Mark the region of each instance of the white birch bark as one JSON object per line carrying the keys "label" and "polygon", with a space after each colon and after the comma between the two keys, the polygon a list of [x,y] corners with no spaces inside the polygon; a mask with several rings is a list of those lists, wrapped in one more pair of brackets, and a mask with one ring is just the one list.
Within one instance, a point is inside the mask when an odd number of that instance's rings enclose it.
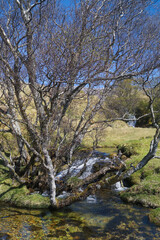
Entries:
{"label": "white birch bark", "polygon": [[54,207],[55,207],[57,203],[56,200],[56,189],[55,176],[56,172],[55,174],[55,169],[54,169],[52,161],[46,148],[45,149],[44,147],[43,152],[45,159],[46,163],[46,167],[48,171],[48,179],[50,190],[50,198],[51,206]]}

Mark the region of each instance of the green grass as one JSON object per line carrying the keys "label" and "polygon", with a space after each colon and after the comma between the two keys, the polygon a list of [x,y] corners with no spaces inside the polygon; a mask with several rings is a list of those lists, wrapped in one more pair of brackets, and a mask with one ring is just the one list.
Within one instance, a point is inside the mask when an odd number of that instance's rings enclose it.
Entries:
{"label": "green grass", "polygon": [[[150,143],[155,132],[154,128],[133,128],[122,122],[118,121],[111,125],[113,126],[105,128],[100,134],[99,143],[100,151],[104,151],[110,153],[117,151],[117,146],[121,144],[122,145],[126,145],[135,149],[136,154],[124,161],[129,169],[131,162],[135,167],[140,160],[149,152]],[[129,179],[130,183],[133,185],[128,191],[121,193],[121,197],[126,201],[135,203],[139,203],[145,206],[150,207],[160,207],[160,163],[159,159],[153,159],[142,169],[132,175]],[[38,194],[30,195],[28,189],[24,186],[20,186],[15,182],[13,183],[9,176],[6,168],[2,165],[0,165],[0,200],[7,202],[20,207],[35,208],[42,208],[50,206],[49,198],[45,198]],[[93,135],[88,134],[85,138],[82,145],[86,148],[91,148],[93,144]],[[160,147],[157,152],[160,156]],[[153,221],[156,221],[156,216]]]}
{"label": "green grass", "polygon": [[[118,146],[116,145],[128,143],[132,141],[139,142],[139,140],[143,139],[150,138],[154,135],[155,131],[153,128],[136,128],[130,127],[125,123],[121,121],[117,121],[111,124],[112,127],[108,127],[104,129],[103,130],[100,134],[99,132],[100,138],[99,136],[99,141],[98,145],[103,148],[115,148]],[[92,147],[93,143],[93,141],[92,137],[88,134],[84,139],[83,144],[88,147]],[[146,142],[149,144],[149,141]]]}
{"label": "green grass", "polygon": [[41,196],[40,194],[36,194],[30,195],[30,193],[26,186],[25,185],[21,185],[14,180],[13,181],[10,177],[10,173],[9,173],[7,168],[3,166],[2,161],[0,164],[0,201],[3,202],[7,203],[13,206],[24,208],[40,209],[44,208],[48,208],[50,206],[50,202],[49,198]]}
{"label": "green grass", "polygon": [[[148,207],[157,208],[151,212],[149,216],[150,220],[160,226],[160,163],[159,159],[154,159],[150,160],[146,166],[132,175],[128,180],[132,186],[128,191],[123,192],[120,194],[123,200],[134,203],[144,205],[142,206]],[[130,127],[126,124],[122,122],[118,121],[111,126],[102,131],[102,135],[98,144],[102,149],[104,151],[111,153],[117,150],[117,146],[120,145],[128,146],[128,148],[134,148],[135,152],[132,156],[125,161],[128,169],[131,163],[136,166],[138,162],[142,160],[142,159],[148,152],[150,147],[150,143],[155,133],[155,129],[151,128],[136,128]],[[88,147],[92,147],[92,139],[89,135],[84,140],[84,144]],[[157,155],[160,155],[160,146],[157,152]]]}
{"label": "green grass", "polygon": [[155,224],[160,226],[160,208],[156,208],[156,209],[151,210],[149,216],[149,218],[151,222],[155,223]]}
{"label": "green grass", "polygon": [[[144,207],[159,208],[160,206],[160,173],[159,175],[160,169],[160,163],[159,159],[151,159],[145,167],[133,174],[129,179],[130,182],[133,186],[127,191],[120,194],[122,199],[128,202],[130,202],[143,205]],[[148,138],[142,138],[138,141],[139,143],[137,146],[137,154],[132,156],[131,158],[126,161],[127,166],[129,167],[132,162],[135,167],[139,161],[143,158],[148,151],[149,150],[150,142],[152,138],[146,137]],[[157,225],[160,225],[160,223],[157,219],[157,222],[156,221],[157,218],[155,216],[154,221],[155,224],[155,221]],[[132,144],[132,141],[129,141],[128,144]],[[156,216],[156,211],[154,213]],[[159,148],[158,151],[159,153]]]}

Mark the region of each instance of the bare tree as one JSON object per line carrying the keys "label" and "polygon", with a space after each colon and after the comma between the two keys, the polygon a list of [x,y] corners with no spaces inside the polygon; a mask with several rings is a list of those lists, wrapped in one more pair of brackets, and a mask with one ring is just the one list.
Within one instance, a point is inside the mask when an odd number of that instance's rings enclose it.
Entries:
{"label": "bare tree", "polygon": [[[1,130],[6,138],[10,133],[16,141],[16,151],[10,151],[9,159],[7,155],[8,143],[1,142],[0,156],[16,178],[21,182],[24,175],[31,176],[31,169],[35,168],[42,174],[47,174],[48,178],[47,183],[49,187],[51,204],[54,208],[62,207],[87,196],[96,187],[96,183],[90,184],[98,177],[102,177],[111,168],[107,167],[83,181],[80,185],[88,185],[81,194],[75,195],[61,202],[56,199],[56,174],[62,162],[61,158],[65,157],[69,168],[73,154],[82,141],[84,136],[93,124],[93,119],[99,110],[107,95],[117,82],[126,79],[139,75],[150,69],[155,68],[155,62],[150,61],[151,65],[142,61],[147,51],[151,48],[150,41],[156,39],[145,32],[142,25],[149,19],[145,8],[153,1],[116,0],[112,1],[106,0],[80,1],[76,2],[67,10],[63,9],[63,5],[52,0],[27,1],[19,0],[12,1],[8,0],[0,4],[4,13],[0,15],[1,20],[0,31],[0,46],[1,78],[0,83],[1,87],[0,114]],[[75,109],[77,105],[75,101],[82,102],[79,112]],[[118,169],[122,167],[121,163]]]}

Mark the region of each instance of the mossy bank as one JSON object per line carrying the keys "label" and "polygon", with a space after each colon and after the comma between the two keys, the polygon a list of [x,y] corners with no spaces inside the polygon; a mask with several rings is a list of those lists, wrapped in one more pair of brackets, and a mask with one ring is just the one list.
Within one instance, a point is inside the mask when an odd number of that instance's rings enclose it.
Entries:
{"label": "mossy bank", "polygon": [[159,226],[160,226],[160,208],[156,208],[156,209],[151,210],[149,216],[150,221],[154,223]]}
{"label": "mossy bank", "polygon": [[22,208],[39,209],[48,208],[50,205],[50,201],[48,197],[44,197],[39,194],[30,194],[30,192],[24,184],[20,185],[19,183],[12,179],[10,173],[6,167],[5,168],[2,162],[0,162],[0,202],[4,202],[10,204],[10,205]]}
{"label": "mossy bank", "polygon": [[[131,186],[128,190],[120,193],[121,198],[125,201],[131,203],[141,204],[142,206],[152,208],[158,208],[151,211],[151,212],[149,216],[150,221],[155,223],[160,226],[160,211],[158,210],[160,207],[160,162],[158,158],[156,159],[157,158],[153,159],[142,169],[133,174],[127,181]],[[132,162],[132,166],[136,166],[137,164],[143,157],[146,154],[149,147],[150,138],[145,138],[147,139],[143,139],[139,140],[139,144],[137,144],[136,149],[136,154],[131,156],[130,158],[126,160],[126,163],[129,168]],[[136,143],[132,142],[128,144],[132,144]]]}
{"label": "mossy bank", "polygon": [[[155,223],[160,225],[159,217],[160,213],[160,163],[159,159],[153,159],[142,169],[131,176],[128,181],[132,187],[127,191],[120,194],[122,199],[128,202],[140,204],[146,207],[156,208],[151,212],[149,217],[151,221]],[[106,128],[106,132],[103,132],[103,136],[101,140],[99,145],[104,149],[102,150],[108,151],[107,145],[115,150],[118,145],[127,146],[132,150],[132,155],[124,161],[129,169],[132,162],[133,167],[145,156],[149,149],[150,143],[155,130],[151,128],[147,129],[137,128],[133,128],[125,126],[122,126],[114,128]],[[9,203],[18,207],[29,208],[48,208],[50,205],[50,201],[48,197],[44,197],[39,194],[30,194],[30,192],[25,185],[21,185],[14,180],[11,179],[8,169],[4,167],[0,161],[0,201]],[[84,146],[91,146],[91,139],[87,138],[84,142]],[[159,151],[157,155],[160,155],[160,148]],[[102,149],[97,149],[100,151]]]}
{"label": "mossy bank", "polygon": [[[129,127],[126,123],[119,121],[115,121],[111,127],[106,128],[101,137],[99,144],[103,149],[103,151],[110,152],[110,150],[114,151],[121,150],[126,157],[125,158],[123,154],[123,158],[128,168],[136,166],[143,158],[149,151],[151,141],[155,133],[155,128],[137,128]],[[160,160],[155,158],[143,168],[132,175],[130,177],[126,182],[130,188],[125,192],[121,192],[120,195],[123,200],[127,202],[133,203],[140,204],[146,207],[155,208],[151,213],[149,219],[156,224],[160,225],[159,217],[160,215],[160,211],[158,210],[160,207]],[[88,136],[86,143],[86,145],[90,146],[91,141]],[[160,155],[160,148],[158,148],[157,155]],[[97,150],[101,151],[100,148]]]}

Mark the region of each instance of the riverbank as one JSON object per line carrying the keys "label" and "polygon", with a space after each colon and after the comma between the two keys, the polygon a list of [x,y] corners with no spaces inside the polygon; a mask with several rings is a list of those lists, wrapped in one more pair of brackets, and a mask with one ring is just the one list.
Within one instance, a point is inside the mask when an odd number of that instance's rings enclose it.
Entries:
{"label": "riverbank", "polygon": [[[153,159],[142,169],[134,174],[127,180],[131,187],[126,191],[120,194],[122,199],[127,202],[133,203],[140,204],[146,207],[157,208],[152,211],[149,216],[150,221],[160,225],[160,209],[160,189],[159,185],[160,181],[160,164],[159,159]],[[103,150],[104,152],[108,152],[108,148],[113,152],[117,150],[116,146],[122,144],[134,150],[134,154],[129,158],[125,160],[127,167],[130,167],[131,162],[134,167],[140,161],[147,152],[149,148],[152,137],[154,133],[154,129],[150,129],[134,128],[123,125],[119,127],[116,125],[112,128],[106,129],[101,139],[99,151]],[[21,185],[14,180],[10,178],[9,172],[7,168],[3,166],[2,162],[0,162],[0,201],[9,203],[13,206],[25,208],[32,208],[39,209],[48,208],[50,204],[49,198],[36,193],[32,194],[30,192],[25,185]],[[91,144],[91,140],[88,137],[86,143],[84,140],[84,145],[88,147],[87,144]]]}
{"label": "riverbank", "polygon": [[30,194],[30,192],[25,185],[21,184],[20,184],[14,179],[12,179],[10,173],[8,169],[4,166],[2,161],[0,161],[0,202],[4,202],[12,206],[21,207],[19,208],[39,209],[48,208],[50,205],[50,201],[48,197],[43,197],[42,195],[34,193],[35,194]]}
{"label": "riverbank", "polygon": [[[121,198],[125,201],[129,203],[133,203],[140,204],[145,207],[154,208],[152,209],[155,209],[150,212],[149,217],[150,221],[160,226],[160,163],[158,157],[157,159],[155,158],[150,161],[144,168],[137,172],[132,175],[128,180],[131,186],[127,191],[120,193]],[[149,150],[149,144],[151,140],[151,138],[147,138],[145,139],[141,139],[137,145],[136,150],[136,154],[131,156],[126,162],[126,163],[128,167],[132,164],[134,166],[138,165],[137,164],[143,157],[145,155],[144,152],[145,151]],[[159,154],[159,149],[158,151],[158,156]],[[133,145],[133,143],[130,144]]]}
{"label": "riverbank", "polygon": [[80,202],[77,202],[66,208],[53,212],[47,209],[39,210],[15,208],[2,204],[0,206],[0,239],[12,239],[17,240],[21,239],[25,240],[32,239],[45,240],[43,239],[60,240],[66,240],[85,239],[90,240],[97,239],[95,240],[128,239],[132,239],[136,240],[143,239],[149,239],[160,240],[160,228],[148,221],[148,217],[149,209],[139,206],[125,203],[120,199],[118,194],[114,194],[111,190],[99,190],[96,196],[91,196],[85,200]]}
{"label": "riverbank", "polygon": [[[139,204],[145,207],[153,208],[149,215],[150,221],[160,226],[160,160],[155,158],[149,162],[146,166],[137,172],[132,175],[127,181],[130,188],[126,191],[120,193],[121,198],[126,202],[130,203]],[[112,127],[108,127],[104,132],[103,130],[103,135],[99,142],[99,146],[103,148],[103,152],[105,147],[107,152],[109,146],[113,152],[117,150],[117,146],[120,145],[132,151],[132,155],[124,160],[128,169],[131,166],[129,165],[136,166],[139,161],[146,155],[149,150],[150,144],[155,131],[153,128],[138,128],[128,127],[128,125],[123,122],[118,121],[113,123]],[[91,142],[91,141],[88,136],[87,142],[88,146]],[[160,155],[160,147],[157,153],[157,155]]]}

